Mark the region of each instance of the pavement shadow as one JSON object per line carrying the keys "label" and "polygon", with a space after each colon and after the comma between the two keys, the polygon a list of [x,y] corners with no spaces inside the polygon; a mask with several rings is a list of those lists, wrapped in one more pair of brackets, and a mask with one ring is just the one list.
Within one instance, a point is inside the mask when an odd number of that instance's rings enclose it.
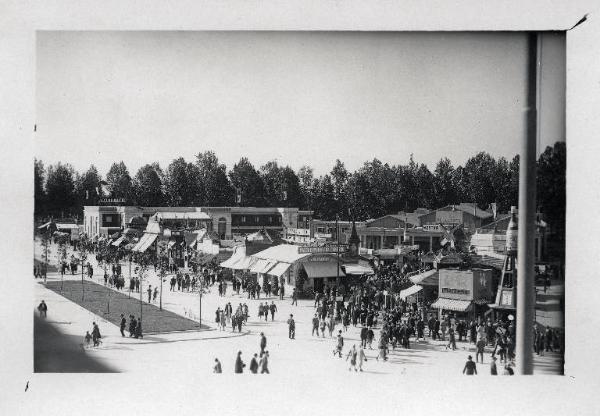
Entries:
{"label": "pavement shadow", "polygon": [[53,325],[35,315],[34,320],[34,373],[117,373],[118,371],[95,358],[89,355],[82,345],[83,335],[79,337],[65,334]]}

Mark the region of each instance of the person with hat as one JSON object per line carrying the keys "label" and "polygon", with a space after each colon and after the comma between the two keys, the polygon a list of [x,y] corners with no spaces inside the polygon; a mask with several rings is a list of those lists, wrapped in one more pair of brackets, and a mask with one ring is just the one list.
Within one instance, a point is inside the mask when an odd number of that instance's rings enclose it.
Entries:
{"label": "person with hat", "polygon": [[468,357],[468,361],[467,361],[463,370],[463,374],[470,375],[475,375],[477,374],[476,363],[472,361],[472,357],[470,354]]}
{"label": "person with hat", "polygon": [[493,356],[491,361],[490,366],[491,375],[498,375],[497,370],[496,362],[497,358],[494,356]]}
{"label": "person with hat", "polygon": [[295,339],[295,322],[293,318],[293,314],[290,314],[290,317],[287,322],[288,323],[289,333],[289,339]]}
{"label": "person with hat", "polygon": [[245,366],[245,362],[244,364],[241,358],[241,356],[242,352],[238,350],[237,357],[235,362],[235,366],[234,370],[236,374],[241,373],[243,373],[243,369]]}
{"label": "person with hat", "polygon": [[336,353],[340,356],[338,357],[341,358],[342,356],[342,351],[344,343],[344,341],[341,330],[339,330],[339,332],[337,336],[337,345],[333,352],[334,357]]}

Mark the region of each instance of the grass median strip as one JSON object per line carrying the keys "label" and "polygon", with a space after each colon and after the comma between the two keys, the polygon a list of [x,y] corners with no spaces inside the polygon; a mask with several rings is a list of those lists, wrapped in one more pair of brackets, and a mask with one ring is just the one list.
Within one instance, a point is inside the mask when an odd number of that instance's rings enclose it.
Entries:
{"label": "grass median strip", "polygon": [[[61,281],[47,282],[46,287],[95,314],[118,326],[121,320],[121,312],[125,315],[129,324],[129,314],[135,315],[136,319],[140,316],[140,306],[139,293],[132,293],[130,299],[126,292],[122,293],[89,281],[74,281],[64,280],[61,294]],[[203,325],[200,329],[198,322],[163,309],[162,311],[156,306],[143,302],[142,319],[143,333],[162,333],[176,331],[208,330],[209,326]],[[82,301],[82,290],[85,292]]]}

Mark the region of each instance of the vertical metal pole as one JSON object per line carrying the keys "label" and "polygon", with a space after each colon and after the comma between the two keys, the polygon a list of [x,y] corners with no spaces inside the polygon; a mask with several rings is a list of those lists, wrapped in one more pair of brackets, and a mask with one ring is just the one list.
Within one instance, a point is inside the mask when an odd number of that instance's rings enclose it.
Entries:
{"label": "vertical metal pole", "polygon": [[339,257],[339,226],[338,222],[339,220],[339,216],[340,215],[336,214],[336,253],[337,257],[336,262],[337,265],[336,270],[336,295],[340,294],[339,293],[340,279],[339,270],[340,272]]}
{"label": "vertical metal pole", "polygon": [[516,356],[518,373],[522,375],[533,375],[533,327],[535,307],[535,276],[534,272],[535,250],[536,173],[536,143],[539,132],[538,123],[538,111],[537,107],[539,90],[540,74],[541,38],[539,34],[533,32],[528,35],[528,47],[529,51],[528,66],[527,107],[526,112],[527,134],[522,144],[520,157],[519,190],[518,243],[517,289]]}

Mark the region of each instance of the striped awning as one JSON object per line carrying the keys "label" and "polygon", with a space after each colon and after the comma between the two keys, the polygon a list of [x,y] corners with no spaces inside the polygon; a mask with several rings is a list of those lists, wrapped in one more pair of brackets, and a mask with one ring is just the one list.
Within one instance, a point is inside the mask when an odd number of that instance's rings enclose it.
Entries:
{"label": "striped awning", "polygon": [[468,310],[471,306],[472,302],[471,301],[461,300],[442,298],[438,298],[431,306],[434,308],[439,309],[455,311],[460,312],[464,312]]}
{"label": "striped awning", "polygon": [[405,299],[409,296],[413,295],[417,293],[423,289],[423,287],[419,285],[414,285],[410,287],[401,291],[400,292],[399,296],[401,297],[399,298]]}

